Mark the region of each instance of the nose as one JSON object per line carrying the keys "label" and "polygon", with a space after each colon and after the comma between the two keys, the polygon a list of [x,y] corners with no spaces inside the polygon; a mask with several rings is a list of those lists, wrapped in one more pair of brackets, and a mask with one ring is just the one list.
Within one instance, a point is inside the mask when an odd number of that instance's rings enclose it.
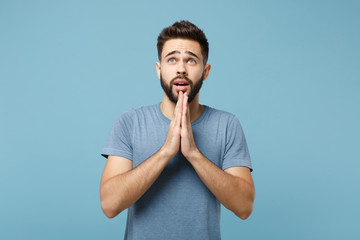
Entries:
{"label": "nose", "polygon": [[185,69],[185,64],[182,62],[181,62],[178,64],[177,75],[186,76],[187,74],[186,67]]}

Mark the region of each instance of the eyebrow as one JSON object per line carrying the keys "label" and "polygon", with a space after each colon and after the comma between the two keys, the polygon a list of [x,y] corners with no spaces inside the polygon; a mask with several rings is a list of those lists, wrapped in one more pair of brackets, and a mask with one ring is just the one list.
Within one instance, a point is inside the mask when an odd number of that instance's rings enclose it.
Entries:
{"label": "eyebrow", "polygon": [[[176,50],[175,50],[171,52],[166,55],[165,57],[168,57],[169,55],[176,54],[181,54],[181,52]],[[197,55],[190,51],[188,51],[184,52],[190,55],[195,57],[200,60],[200,59]]]}

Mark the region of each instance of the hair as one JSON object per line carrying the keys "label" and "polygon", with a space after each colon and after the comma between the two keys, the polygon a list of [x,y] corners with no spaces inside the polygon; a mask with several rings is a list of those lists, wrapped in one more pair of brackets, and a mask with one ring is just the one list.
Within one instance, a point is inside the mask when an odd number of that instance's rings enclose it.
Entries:
{"label": "hair", "polygon": [[183,39],[193,40],[199,42],[201,48],[201,52],[203,56],[204,64],[206,64],[208,57],[209,50],[209,46],[208,41],[203,31],[191,22],[183,20],[179,22],[176,22],[172,25],[166,28],[164,28],[158,37],[157,42],[157,47],[159,60],[161,60],[161,56],[164,44],[167,40],[174,39],[178,38]]}

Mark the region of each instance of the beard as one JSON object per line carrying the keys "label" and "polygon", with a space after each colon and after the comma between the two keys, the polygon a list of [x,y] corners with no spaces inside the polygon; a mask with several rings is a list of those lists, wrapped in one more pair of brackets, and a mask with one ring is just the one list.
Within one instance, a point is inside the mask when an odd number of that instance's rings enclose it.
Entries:
{"label": "beard", "polygon": [[166,84],[162,77],[162,75],[160,72],[160,79],[161,85],[165,93],[170,100],[172,102],[176,104],[178,100],[178,95],[175,95],[173,92],[173,82],[178,79],[184,79],[188,82],[190,87],[190,91],[188,95],[188,103],[191,103],[199,92],[201,88],[203,83],[203,80],[204,72],[198,81],[197,80],[195,84],[193,84],[193,81],[188,78],[184,76],[182,77],[178,76],[174,78],[170,81],[169,85]]}

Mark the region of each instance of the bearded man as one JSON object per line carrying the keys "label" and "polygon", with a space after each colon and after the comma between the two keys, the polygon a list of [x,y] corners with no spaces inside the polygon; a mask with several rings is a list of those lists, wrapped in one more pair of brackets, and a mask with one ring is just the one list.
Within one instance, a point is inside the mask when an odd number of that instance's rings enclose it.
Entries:
{"label": "bearded man", "polygon": [[209,49],[206,36],[197,26],[187,21],[180,21],[166,28],[159,35],[157,44],[159,61],[156,65],[157,74],[164,92],[162,102],[157,104],[130,110],[120,115],[115,122],[102,152],[103,156],[107,158],[101,181],[100,190],[101,206],[106,216],[112,219],[124,210],[128,209],[125,239],[221,239],[220,228],[220,203],[242,219],[248,218],[252,211],[255,194],[254,185],[251,174],[252,167],[246,141],[239,121],[235,115],[199,104],[199,91],[203,82],[209,75],[211,67],[207,62]]}

